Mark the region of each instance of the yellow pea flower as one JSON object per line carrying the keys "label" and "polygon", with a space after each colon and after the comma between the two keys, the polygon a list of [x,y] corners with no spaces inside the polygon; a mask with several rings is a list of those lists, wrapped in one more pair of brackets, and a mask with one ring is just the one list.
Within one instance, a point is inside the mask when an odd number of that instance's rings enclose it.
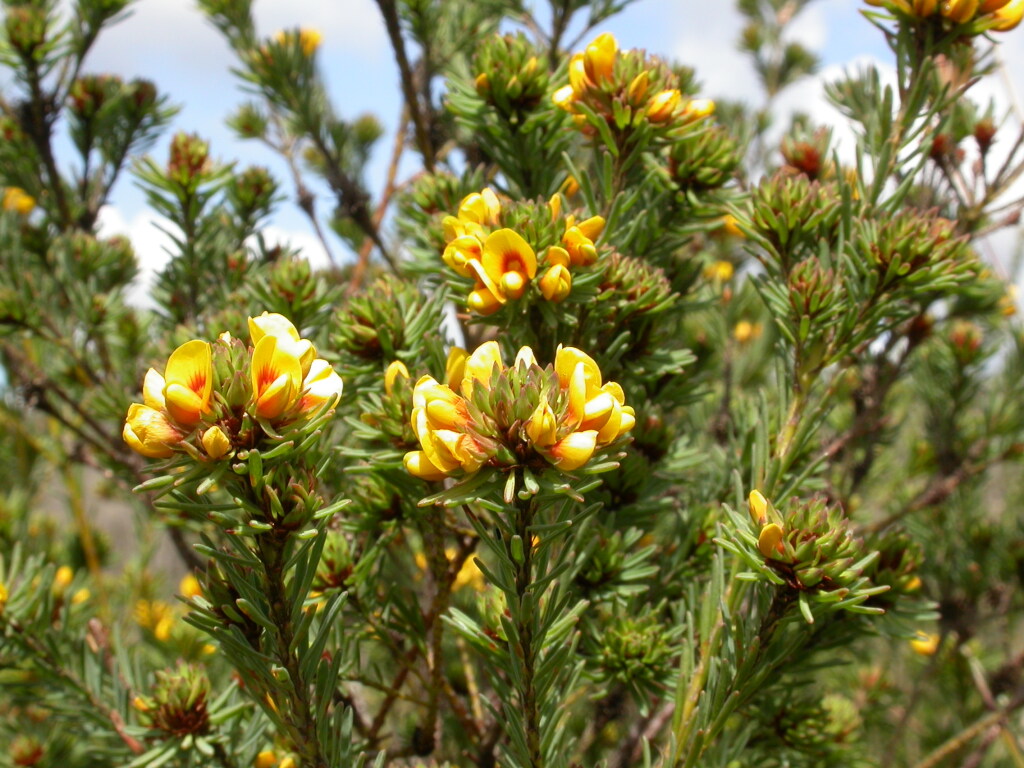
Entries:
{"label": "yellow pea flower", "polygon": [[539,281],[540,290],[545,299],[556,303],[564,300],[571,292],[572,279],[569,271],[564,265],[556,264],[548,269]]}
{"label": "yellow pea flower", "polygon": [[762,526],[768,521],[768,501],[760,491],[756,490],[752,490],[749,495],[748,500],[749,511],[754,523]]}
{"label": "yellow pea flower", "polygon": [[479,239],[470,235],[463,235],[455,238],[447,245],[442,254],[442,261],[460,276],[470,277],[475,274],[470,262],[479,262],[482,254],[482,244]]}
{"label": "yellow pea flower", "polygon": [[300,411],[307,412],[314,410],[329,400],[335,398],[340,399],[343,393],[343,381],[330,364],[325,359],[314,359],[302,383],[302,395],[298,406]]}
{"label": "yellow pea flower", "polygon": [[472,193],[464,198],[461,202],[458,211],[458,219],[464,222],[471,222],[476,224],[493,226],[497,225],[500,218],[501,208],[500,202],[493,190],[488,187],[477,193]]}
{"label": "yellow pea flower", "polygon": [[70,566],[62,565],[56,570],[53,581],[52,588],[54,593],[58,594],[62,594],[72,582],[74,577],[74,571]]}
{"label": "yellow pea flower", "polygon": [[539,404],[525,425],[525,430],[533,446],[545,448],[553,445],[557,440],[557,421],[553,410],[548,402],[544,401]]}
{"label": "yellow pea flower", "polygon": [[578,52],[571,57],[568,70],[570,85],[576,95],[578,96],[588,89],[593,84],[586,72],[586,65],[584,59],[584,54]]}
{"label": "yellow pea flower", "polygon": [[309,340],[301,338],[298,330],[291,321],[278,313],[263,312],[261,316],[248,318],[248,324],[252,343],[254,347],[267,335],[277,337],[279,347],[300,360],[303,377],[307,374],[316,356],[316,351],[313,345]]}
{"label": "yellow pea flower", "polygon": [[649,86],[649,72],[644,70],[632,80],[627,90],[627,100],[630,105],[635,108],[640,108],[647,94]]}
{"label": "yellow pea flower", "polygon": [[129,407],[122,435],[125,442],[136,452],[149,458],[167,458],[174,454],[173,446],[181,441],[182,435],[169,421],[163,412],[149,406],[135,403]]}
{"label": "yellow pea flower", "polygon": [[513,230],[505,228],[491,233],[484,242],[480,264],[490,281],[498,287],[498,292],[492,291],[499,300],[521,298],[528,284],[536,276],[537,264],[535,252],[522,236]]}
{"label": "yellow pea flower", "polygon": [[173,352],[168,360],[163,377],[164,381],[163,395],[167,411],[173,420],[185,426],[194,426],[210,408],[213,378],[212,350],[209,343],[199,340],[193,340],[182,345]]}
{"label": "yellow pea flower", "polygon": [[485,388],[489,388],[491,377],[495,367],[501,369],[503,365],[499,344],[495,341],[490,341],[481,345],[470,355],[466,358],[461,388],[463,396],[469,398],[472,394],[474,381],[479,381]]}
{"label": "yellow pea flower", "polygon": [[230,439],[224,431],[218,426],[214,426],[207,430],[202,435],[201,442],[209,458],[217,460],[228,454],[232,450],[232,445]]}
{"label": "yellow pea flower", "polygon": [[726,282],[732,278],[734,273],[734,267],[729,261],[719,260],[705,267],[703,271],[703,276],[707,279],[719,282]]}
{"label": "yellow pea flower", "polygon": [[647,104],[646,115],[649,122],[657,124],[663,123],[672,119],[682,99],[681,93],[678,89],[662,90],[653,96]]}
{"label": "yellow pea flower", "polygon": [[597,432],[593,430],[578,432],[573,432],[547,449],[547,453],[554,461],[555,466],[566,471],[570,471],[580,468],[589,461],[596,449],[597,443]]}
{"label": "yellow pea flower", "polygon": [[583,56],[584,69],[589,79],[597,84],[612,78],[618,47],[615,37],[609,33],[603,33],[596,38],[588,45]]}
{"label": "yellow pea flower", "polygon": [[12,211],[24,216],[28,214],[34,209],[36,202],[34,198],[22,189],[17,187],[9,187],[4,190],[2,205],[3,210],[8,211]]}
{"label": "yellow pea flower", "polygon": [[1008,4],[996,10],[992,15],[995,20],[992,29],[1003,32],[1012,30],[1018,26],[1024,16],[1024,0],[1011,0]]}
{"label": "yellow pea flower", "polygon": [[910,645],[913,651],[920,655],[930,656],[935,654],[939,648],[940,638],[938,634],[919,631],[914,639],[910,640]]}
{"label": "yellow pea flower", "polygon": [[278,763],[275,753],[271,750],[262,750],[256,757],[254,761],[254,768],[274,768]]}
{"label": "yellow pea flower", "polygon": [[696,120],[711,116],[715,110],[715,101],[705,98],[703,99],[694,99],[687,102],[683,110],[683,115],[686,120]]}
{"label": "yellow pea flower", "polygon": [[262,418],[271,419],[277,418],[291,405],[302,388],[303,376],[299,359],[280,347],[278,337],[269,334],[262,337],[256,345],[252,355],[251,368],[251,380],[256,414]]}
{"label": "yellow pea flower", "polygon": [[943,16],[957,23],[964,23],[971,20],[978,8],[979,3],[978,0],[942,0],[940,11]]}
{"label": "yellow pea flower", "polygon": [[179,584],[179,591],[181,595],[189,599],[201,596],[202,592],[200,582],[194,574],[189,573],[182,578]]}
{"label": "yellow pea flower", "polygon": [[460,388],[464,375],[466,362],[470,354],[466,350],[459,347],[452,347],[449,353],[446,361],[445,380],[448,386],[454,390]]}
{"label": "yellow pea flower", "polygon": [[385,393],[390,396],[392,394],[396,380],[401,377],[409,381],[410,377],[409,372],[405,364],[398,360],[394,360],[386,369],[384,379]]}
{"label": "yellow pea flower", "polygon": [[762,527],[758,540],[758,548],[762,555],[766,557],[772,557],[778,552],[782,550],[782,542],[784,535],[782,527],[775,523],[770,523]]}
{"label": "yellow pea flower", "polygon": [[421,479],[429,481],[439,481],[444,479],[448,476],[446,472],[432,463],[425,452],[421,451],[415,451],[407,452],[403,458],[403,464],[406,470],[412,475]]}
{"label": "yellow pea flower", "polygon": [[562,243],[569,256],[573,266],[589,266],[597,260],[598,254],[592,239],[586,236],[579,226],[573,225],[567,228],[562,238]]}

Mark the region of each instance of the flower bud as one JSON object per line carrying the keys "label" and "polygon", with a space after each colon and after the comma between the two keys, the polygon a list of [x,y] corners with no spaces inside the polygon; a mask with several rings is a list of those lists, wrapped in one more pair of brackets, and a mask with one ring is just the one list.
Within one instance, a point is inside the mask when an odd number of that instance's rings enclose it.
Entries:
{"label": "flower bud", "polygon": [[653,96],[648,103],[646,114],[649,122],[659,124],[669,121],[673,116],[681,100],[681,94],[678,89],[662,90]]}
{"label": "flower bud", "polygon": [[557,303],[562,301],[571,293],[572,279],[569,271],[564,265],[556,264],[548,269],[539,281],[540,290],[545,299]]}
{"label": "flower bud", "polygon": [[644,70],[632,80],[627,90],[627,100],[630,106],[637,108],[641,107],[646,96],[649,86],[649,72]]}
{"label": "flower bud", "polygon": [[758,549],[766,558],[774,556],[777,552],[782,551],[782,540],[784,535],[782,527],[775,523],[769,523],[763,527],[758,538]]}
{"label": "flower bud", "polygon": [[225,432],[218,426],[214,426],[205,431],[202,436],[201,440],[203,447],[210,459],[217,460],[223,457],[231,451],[232,447],[231,441]]}
{"label": "flower bud", "polygon": [[612,79],[618,47],[616,39],[609,33],[603,33],[588,45],[583,57],[585,73],[595,83],[599,84],[603,81]]}
{"label": "flower bud", "polygon": [[385,372],[384,383],[386,394],[390,396],[393,391],[396,379],[400,376],[406,380],[410,380],[410,375],[408,370],[404,363],[398,360],[394,360],[387,368]]}
{"label": "flower bud", "polygon": [[757,490],[752,490],[749,495],[748,499],[748,503],[750,514],[755,524],[763,525],[767,522],[768,516],[767,512],[768,506],[768,502],[761,492]]}

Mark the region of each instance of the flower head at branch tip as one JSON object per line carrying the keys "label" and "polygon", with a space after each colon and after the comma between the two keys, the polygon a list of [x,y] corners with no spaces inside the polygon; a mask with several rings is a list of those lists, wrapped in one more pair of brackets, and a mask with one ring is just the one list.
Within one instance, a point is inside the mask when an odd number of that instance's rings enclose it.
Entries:
{"label": "flower head at branch tip", "polygon": [[2,207],[4,211],[11,211],[23,216],[27,215],[36,207],[36,200],[22,189],[17,187],[9,187],[4,189],[3,196]]}

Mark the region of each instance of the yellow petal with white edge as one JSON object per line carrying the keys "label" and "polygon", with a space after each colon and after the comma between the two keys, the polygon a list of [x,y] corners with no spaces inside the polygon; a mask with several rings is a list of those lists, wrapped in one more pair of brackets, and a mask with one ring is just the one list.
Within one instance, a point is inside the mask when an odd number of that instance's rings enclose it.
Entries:
{"label": "yellow petal with white edge", "polygon": [[326,360],[320,359],[314,359],[303,383],[303,392],[299,407],[299,410],[304,412],[316,409],[321,405],[331,399],[340,399],[343,393],[343,381]]}
{"label": "yellow petal with white edge", "polygon": [[254,346],[267,334],[281,338],[289,338],[294,341],[299,341],[300,337],[299,331],[290,320],[278,313],[272,313],[264,311],[259,317],[248,317],[248,325],[252,342]]}
{"label": "yellow petal with white edge", "polygon": [[572,432],[557,443],[551,446],[547,451],[548,456],[560,470],[571,471],[583,466],[590,460],[596,448],[597,432],[593,430]]}
{"label": "yellow petal with white edge", "polygon": [[531,279],[535,277],[537,269],[536,253],[525,239],[512,229],[504,228],[492,232],[484,242],[481,261],[486,272],[490,275],[502,275],[506,272],[513,271],[522,273]]}
{"label": "yellow petal with white edge", "polygon": [[209,403],[212,391],[213,377],[212,351],[209,343],[199,340],[193,340],[182,345],[173,352],[168,360],[164,375],[165,384],[164,395],[168,411],[174,419],[184,424],[191,425],[198,421],[203,413],[209,410]]}
{"label": "yellow petal with white edge", "polygon": [[217,460],[229,453],[232,447],[231,442],[226,433],[218,426],[214,426],[204,432],[201,439],[203,447],[207,455],[212,459]]}
{"label": "yellow petal with white edge", "polygon": [[424,451],[412,451],[405,454],[403,458],[403,463],[407,471],[412,475],[418,478],[429,481],[438,481],[443,479],[447,476],[446,472],[432,464]]}
{"label": "yellow petal with white edge", "polygon": [[523,346],[519,351],[514,362],[513,367],[520,367],[520,365],[526,368],[533,366],[537,366],[538,364],[532,348],[528,346]]}
{"label": "yellow petal with white edge", "polygon": [[466,360],[464,370],[464,377],[461,383],[463,395],[468,398],[472,395],[473,381],[479,381],[484,387],[489,389],[492,375],[495,367],[502,370],[503,366],[500,349],[497,342],[492,340],[480,345]]}
{"label": "yellow petal with white edge", "polygon": [[129,407],[122,435],[124,440],[132,449],[144,456],[151,458],[166,458],[174,453],[172,446],[180,441],[181,435],[168,420],[163,412],[142,404],[134,403]]}
{"label": "yellow petal with white edge", "polygon": [[151,408],[163,410],[166,406],[163,391],[166,385],[165,379],[155,369],[150,368],[145,375],[143,385],[143,396],[145,404]]}

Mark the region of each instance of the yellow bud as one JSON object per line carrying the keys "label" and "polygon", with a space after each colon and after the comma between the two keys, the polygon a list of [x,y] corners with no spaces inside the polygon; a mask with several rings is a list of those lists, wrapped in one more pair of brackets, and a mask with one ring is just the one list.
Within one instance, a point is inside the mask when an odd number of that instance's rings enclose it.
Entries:
{"label": "yellow bud", "polygon": [[9,187],[4,190],[2,206],[3,210],[16,212],[21,215],[26,215],[34,209],[36,202],[34,198],[22,189],[17,187]]}
{"label": "yellow bud", "polygon": [[646,96],[649,85],[649,74],[647,70],[644,70],[631,81],[627,91],[627,99],[629,104],[635,108],[639,108],[642,104]]}
{"label": "yellow bud", "polygon": [[85,602],[90,598],[91,594],[90,590],[86,588],[81,588],[74,593],[71,599],[72,605],[78,605]]}
{"label": "yellow bud", "polygon": [[486,95],[490,89],[489,77],[487,73],[480,73],[475,79],[475,87],[479,95]]}
{"label": "yellow bud", "polygon": [[311,56],[319,47],[322,41],[322,35],[318,30],[306,28],[300,30],[299,35],[300,46],[305,56]]}
{"label": "yellow bud", "polygon": [[[938,7],[938,0],[912,0],[913,4],[912,9],[913,14],[920,18],[926,18],[935,14]],[[906,6],[906,0],[896,0],[902,6]]]}
{"label": "yellow bud", "polygon": [[939,648],[940,639],[938,634],[919,631],[914,639],[910,641],[911,648],[920,655],[930,656],[935,654]]}
{"label": "yellow bud", "polygon": [[922,583],[921,578],[915,575],[908,581],[904,587],[904,591],[908,592],[912,592],[916,591],[921,588]]}
{"label": "yellow bud", "polygon": [[205,431],[202,436],[201,441],[204,449],[209,457],[214,460],[218,460],[226,455],[231,451],[232,447],[231,441],[223,430],[218,426],[214,426]]}
{"label": "yellow bud", "polygon": [[179,584],[179,591],[181,595],[187,598],[192,598],[202,596],[202,591],[201,586],[198,580],[194,574],[190,573],[182,578]]}
{"label": "yellow bud", "polygon": [[1003,32],[1012,30],[1018,26],[1024,16],[1024,0],[1011,0],[1008,4],[998,9],[993,14],[994,22],[992,29]]}
{"label": "yellow bud", "polygon": [[767,522],[768,516],[768,502],[761,492],[757,490],[750,491],[748,499],[748,505],[751,517],[756,524],[763,525]]}
{"label": "yellow bud", "polygon": [[652,123],[663,123],[669,121],[673,116],[681,100],[681,92],[677,89],[664,90],[654,95],[648,103],[646,113],[648,121]]}
{"label": "yellow bud", "polygon": [[606,223],[604,218],[600,216],[593,216],[576,225],[582,235],[592,241],[596,241],[602,233]]}
{"label": "yellow bud", "polygon": [[736,325],[733,332],[733,336],[738,343],[743,344],[760,337],[762,330],[760,323],[752,323],[746,320],[741,320]]}
{"label": "yellow bud", "polygon": [[7,601],[9,597],[9,593],[7,588],[4,583],[0,582],[0,613],[2,613]]}
{"label": "yellow bud", "polygon": [[942,0],[940,11],[943,16],[957,23],[964,23],[971,20],[978,8],[978,0]]}
{"label": "yellow bud", "polygon": [[695,99],[687,102],[683,111],[684,117],[691,120],[695,120],[707,117],[713,114],[715,110],[715,104],[713,100],[709,99]]}
{"label": "yellow bud", "polygon": [[558,264],[549,268],[539,281],[540,290],[545,299],[557,303],[562,301],[571,293],[572,280],[570,272],[565,266]]}
{"label": "yellow bud", "polygon": [[274,768],[277,764],[277,759],[275,753],[271,750],[264,750],[258,754],[254,761],[254,768]]}
{"label": "yellow bud", "polygon": [[525,428],[527,435],[534,446],[541,447],[547,447],[553,445],[557,438],[557,422],[554,412],[546,400],[539,404],[527,422]]}
{"label": "yellow bud", "polygon": [[447,386],[453,390],[457,390],[461,385],[465,370],[466,362],[469,356],[467,351],[459,347],[452,347],[448,355],[446,363],[445,379]]}
{"label": "yellow bud", "polygon": [[140,712],[148,712],[150,708],[147,702],[142,696],[137,696],[133,698],[132,704],[135,709]]}
{"label": "yellow bud", "polygon": [[584,56],[584,67],[587,75],[594,83],[599,83],[603,80],[608,80],[612,78],[618,47],[616,39],[609,33],[603,33],[587,46]]}
{"label": "yellow bud", "polygon": [[297,768],[297,763],[295,759],[290,756],[286,756],[281,762],[277,768]]}
{"label": "yellow bud", "polygon": [[59,567],[55,573],[53,581],[53,591],[58,594],[62,594],[72,582],[74,577],[74,572],[69,566],[65,565]]}
{"label": "yellow bud", "polygon": [[706,266],[703,271],[703,275],[707,279],[721,282],[725,282],[731,279],[734,273],[734,267],[729,261],[720,260]]}
{"label": "yellow bud", "polygon": [[384,380],[385,391],[387,395],[391,396],[396,381],[399,376],[407,380],[411,378],[408,370],[404,363],[396,359],[386,368]]}
{"label": "yellow bud", "polygon": [[746,237],[738,225],[738,220],[733,214],[727,214],[722,220],[722,228],[726,234],[736,237]]}
{"label": "yellow bud", "polygon": [[782,541],[784,534],[782,527],[775,523],[770,523],[762,527],[758,540],[758,548],[762,555],[766,557],[772,557],[782,549]]}
{"label": "yellow bud", "polygon": [[571,258],[569,253],[566,249],[559,246],[550,246],[546,254],[546,261],[549,266],[562,266],[567,268],[571,263]]}

